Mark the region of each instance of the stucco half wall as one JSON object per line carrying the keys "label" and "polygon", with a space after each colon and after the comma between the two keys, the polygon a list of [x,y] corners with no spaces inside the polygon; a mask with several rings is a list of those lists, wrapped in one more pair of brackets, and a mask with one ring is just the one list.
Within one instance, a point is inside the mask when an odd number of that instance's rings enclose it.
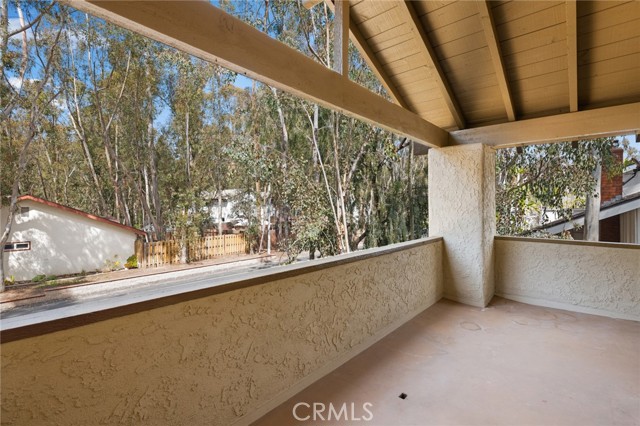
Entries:
{"label": "stucco half wall", "polygon": [[495,237],[496,267],[496,294],[506,298],[526,303],[632,320],[640,321],[640,245],[570,241],[508,237]]}
{"label": "stucco half wall", "polygon": [[[20,207],[29,207],[28,213],[15,216],[9,241],[16,242],[30,241],[31,250],[4,252],[5,274],[19,281],[32,279],[35,275],[63,275],[103,269],[107,260],[118,260],[122,265],[130,255],[134,254],[134,245],[137,235],[132,231],[103,222],[98,221],[38,202],[26,200],[19,202]],[[2,215],[2,222],[6,223],[6,208]]]}
{"label": "stucco half wall", "polygon": [[442,292],[442,238],[433,238],[312,262],[280,268],[261,274],[262,283],[98,321],[84,325],[1,343],[2,373],[2,422],[8,424],[86,425],[89,418],[94,424],[169,425],[217,425],[248,424],[380,339],[440,299]]}

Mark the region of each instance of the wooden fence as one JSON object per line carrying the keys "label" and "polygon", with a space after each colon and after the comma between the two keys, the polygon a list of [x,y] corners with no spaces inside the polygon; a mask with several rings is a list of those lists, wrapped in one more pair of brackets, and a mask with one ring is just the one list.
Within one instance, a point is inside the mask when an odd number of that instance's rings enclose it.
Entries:
{"label": "wooden fence", "polygon": [[[231,235],[212,236],[193,239],[188,241],[186,250],[187,260],[189,262],[211,259],[221,256],[228,255],[242,254],[246,253],[246,242],[243,234],[229,234]],[[141,241],[136,241],[136,253],[139,268],[147,268],[156,267],[168,264],[176,264],[181,262],[181,253],[180,242],[176,240],[161,241],[145,243]]]}

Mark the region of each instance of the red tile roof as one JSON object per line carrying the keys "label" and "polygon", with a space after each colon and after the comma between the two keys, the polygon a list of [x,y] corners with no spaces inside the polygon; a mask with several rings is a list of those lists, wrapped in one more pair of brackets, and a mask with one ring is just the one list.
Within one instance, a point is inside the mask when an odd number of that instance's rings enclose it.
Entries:
{"label": "red tile roof", "polygon": [[89,219],[104,223],[130,231],[139,235],[144,236],[145,232],[136,228],[121,224],[117,222],[101,217],[79,210],[53,202],[29,195],[23,195],[18,198],[18,201],[33,201],[39,203],[71,213],[79,215]]}

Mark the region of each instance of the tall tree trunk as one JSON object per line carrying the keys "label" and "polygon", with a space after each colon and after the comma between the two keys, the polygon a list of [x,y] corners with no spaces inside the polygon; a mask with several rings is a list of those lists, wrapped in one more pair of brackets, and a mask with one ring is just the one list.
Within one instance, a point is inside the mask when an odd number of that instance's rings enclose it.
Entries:
{"label": "tall tree trunk", "polygon": [[319,118],[319,108],[317,104],[314,104],[313,112],[312,129],[312,135],[313,139],[312,146],[312,164],[314,172],[314,181],[319,184],[320,178],[318,170],[318,151],[314,148],[317,144],[317,136],[319,128],[318,124]]}
{"label": "tall tree trunk", "polygon": [[164,238],[164,228],[163,215],[159,190],[157,166],[157,154],[154,135],[153,118],[152,96],[150,72],[150,65],[147,64],[146,72],[147,81],[146,94],[149,104],[148,108],[149,114],[147,125],[147,148],[149,159],[150,185],[151,196],[155,215],[155,222],[158,228],[156,230],[159,240]]}
{"label": "tall tree trunk", "polygon": [[73,98],[73,106],[66,85],[63,89],[70,120],[73,128],[81,143],[84,156],[90,171],[99,205],[99,214],[103,215],[107,212],[106,202],[103,195],[101,186],[94,164],[93,157],[89,148],[88,140],[84,125],[80,108],[76,75],[75,57],[72,41],[67,31],[67,42],[71,64],[71,70],[61,70],[62,73],[71,73],[72,85],[71,89]]}
{"label": "tall tree trunk", "polygon": [[218,182],[217,190],[218,194],[218,235],[222,235],[223,231],[223,220],[222,216],[223,212],[222,201],[222,190],[219,180]]}
{"label": "tall tree trunk", "polygon": [[271,90],[274,96],[276,103],[276,107],[279,119],[281,130],[282,137],[281,150],[281,156],[283,163],[284,170],[286,174],[288,156],[289,142],[289,135],[287,127],[284,113],[277,90],[277,89],[271,86]]}
{"label": "tall tree trunk", "polygon": [[599,241],[599,220],[601,201],[601,190],[602,168],[601,162],[599,161],[593,173],[593,177],[596,183],[593,191],[587,195],[585,216],[584,233],[584,241]]}
{"label": "tall tree trunk", "polygon": [[[36,165],[42,189],[43,194],[45,199],[50,200],[57,202],[57,197],[53,197],[53,200],[50,196],[49,192],[45,183],[45,180],[43,174],[41,165],[40,160],[36,158]],[[54,184],[55,186],[55,181]]]}
{"label": "tall tree trunk", "polygon": [[330,186],[322,156],[319,150],[317,136],[317,109],[315,109],[313,119],[306,109],[304,109],[311,124],[313,130],[311,140],[317,157],[316,157],[319,164],[332,213],[336,230],[341,245],[342,241],[340,237],[340,227],[337,209],[337,202],[334,202]]}
{"label": "tall tree trunk", "polygon": [[115,210],[117,217],[119,223],[122,219],[126,225],[131,226],[131,221],[129,217],[125,208],[125,201],[123,192],[121,188],[120,176],[119,169],[119,141],[118,126],[116,123],[115,128],[115,134],[114,138],[115,148],[114,169],[115,179],[115,189],[116,187],[115,196]]}
{"label": "tall tree trunk", "polygon": [[345,203],[344,204],[345,194],[343,189],[339,158],[338,146],[339,134],[339,118],[337,113],[333,112],[334,124],[333,141],[334,163],[336,176],[337,194],[337,209],[338,217],[341,218],[341,228],[339,231],[339,237],[343,246],[342,252],[350,253],[349,237],[347,223]]}
{"label": "tall tree trunk", "polygon": [[410,150],[409,150],[407,170],[408,176],[408,201],[407,205],[408,209],[409,235],[409,239],[415,239],[415,219],[413,203],[413,196],[414,174],[413,170],[414,156],[414,143],[412,140],[410,143]]}
{"label": "tall tree trunk", "polygon": [[[276,87],[270,87],[276,102],[276,107],[280,124],[282,137],[281,150],[281,155],[284,178],[287,180],[289,140],[289,134],[284,113]],[[279,231],[279,237],[288,238],[289,234],[288,220],[288,213],[289,209],[287,205],[282,205],[277,210],[277,219]],[[270,209],[270,205],[267,205],[267,209]]]}
{"label": "tall tree trunk", "polygon": [[7,48],[8,42],[8,0],[0,0],[0,63],[2,63]]}
{"label": "tall tree trunk", "polygon": [[190,147],[189,128],[189,113],[188,108],[185,114],[185,131],[186,153],[186,171],[188,187],[191,188],[191,151]]}

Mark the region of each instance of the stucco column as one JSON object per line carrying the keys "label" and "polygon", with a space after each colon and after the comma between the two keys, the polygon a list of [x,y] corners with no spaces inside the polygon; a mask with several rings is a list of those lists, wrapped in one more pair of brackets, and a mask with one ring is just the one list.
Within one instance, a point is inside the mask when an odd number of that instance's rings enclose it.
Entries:
{"label": "stucco column", "polygon": [[476,144],[433,149],[429,150],[429,236],[442,236],[444,240],[443,266],[444,278],[444,297],[467,304],[484,307],[488,304],[494,293],[493,240],[495,233],[495,156],[494,150],[482,144]]}

